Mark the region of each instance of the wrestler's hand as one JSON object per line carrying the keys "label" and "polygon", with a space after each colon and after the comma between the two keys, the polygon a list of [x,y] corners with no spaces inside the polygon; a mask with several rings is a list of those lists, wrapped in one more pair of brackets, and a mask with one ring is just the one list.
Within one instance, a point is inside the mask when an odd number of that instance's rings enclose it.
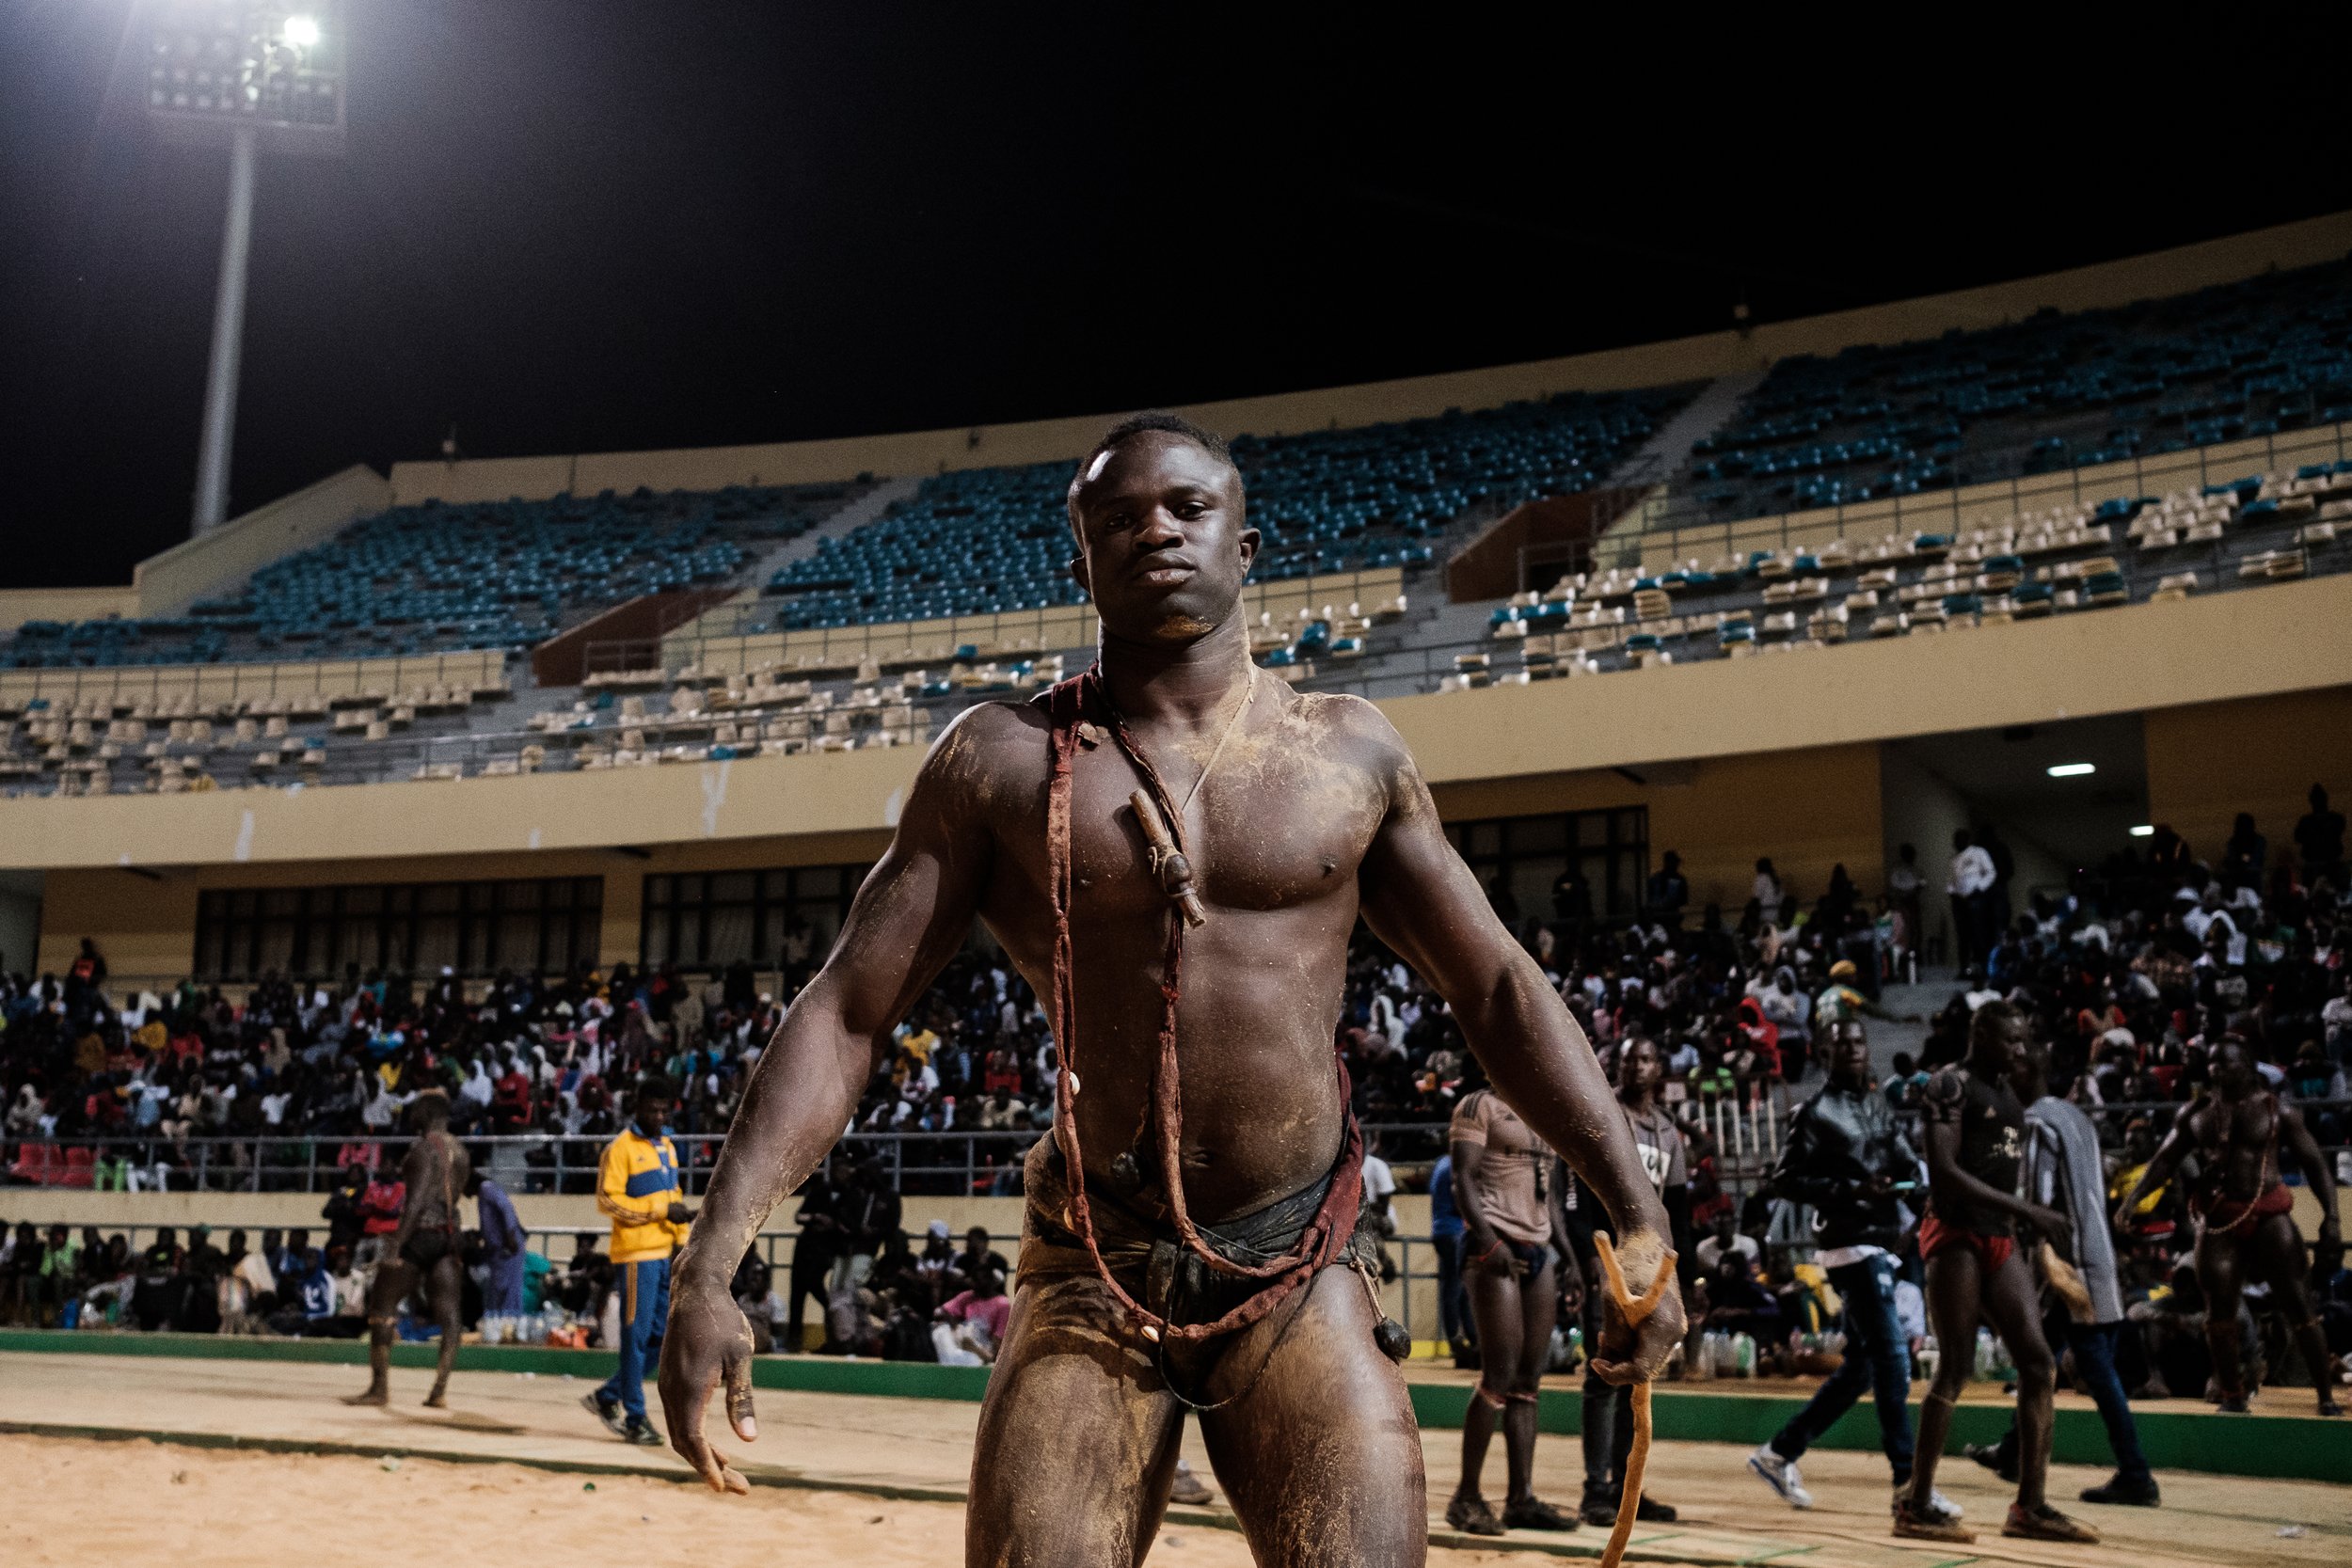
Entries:
{"label": "wrestler's hand", "polygon": [[2074,1256],[2074,1228],[2069,1217],[2057,1211],[2036,1205],[2028,1207],[2028,1216],[2058,1257],[2069,1263],[2073,1263]]}
{"label": "wrestler's hand", "polygon": [[[1653,1379],[1686,1336],[1686,1318],[1677,1284],[1671,1276],[1656,1307],[1637,1325],[1629,1326],[1604,1275],[1600,1285],[1604,1305],[1601,1343],[1591,1352],[1590,1370],[1606,1382],[1619,1385]],[[1616,1256],[1629,1291],[1638,1299],[1655,1279],[1661,1259],[1671,1250],[1665,1238],[1652,1232],[1630,1232],[1615,1245]]]}
{"label": "wrestler's hand", "polygon": [[675,1279],[660,1366],[659,1386],[672,1447],[693,1466],[714,1491],[748,1494],[750,1483],[709,1446],[704,1432],[705,1412],[712,1388],[723,1381],[728,1417],[737,1436],[747,1444],[756,1437],[751,1376],[754,1343],[748,1321],[730,1294],[726,1278],[709,1279],[681,1269]]}

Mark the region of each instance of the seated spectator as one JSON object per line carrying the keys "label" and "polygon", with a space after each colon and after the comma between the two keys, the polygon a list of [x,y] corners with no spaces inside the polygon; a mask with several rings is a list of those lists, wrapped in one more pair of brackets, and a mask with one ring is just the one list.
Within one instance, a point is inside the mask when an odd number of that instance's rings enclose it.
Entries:
{"label": "seated spectator", "polygon": [[1710,1234],[1699,1241],[1694,1250],[1699,1269],[1710,1275],[1715,1274],[1727,1256],[1738,1255],[1751,1270],[1759,1263],[1762,1250],[1756,1239],[1738,1230],[1734,1216],[1726,1206],[1714,1216]]}
{"label": "seated spectator", "polygon": [[979,1274],[972,1288],[952,1297],[939,1307],[932,1336],[940,1362],[946,1365],[986,1365],[993,1361],[1003,1342],[1010,1310],[1009,1299],[1005,1294],[1006,1276],[1000,1269],[986,1269]]}
{"label": "seated spectator", "polygon": [[967,1230],[964,1248],[957,1254],[946,1274],[945,1290],[950,1294],[975,1291],[981,1278],[992,1273],[1010,1277],[1010,1269],[1004,1257],[992,1248],[990,1233],[985,1227],[974,1226]]}

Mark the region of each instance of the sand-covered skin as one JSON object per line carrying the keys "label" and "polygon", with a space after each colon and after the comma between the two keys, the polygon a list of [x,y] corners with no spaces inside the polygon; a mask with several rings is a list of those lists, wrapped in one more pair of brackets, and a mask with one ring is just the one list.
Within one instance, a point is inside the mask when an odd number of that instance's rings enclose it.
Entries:
{"label": "sand-covered skin", "polygon": [[[396,1469],[362,1457],[226,1451],[153,1443],[0,1435],[0,1471],[15,1502],[0,1524],[0,1560],[16,1568],[83,1568],[98,1562],[131,1568],[248,1568],[264,1561],[331,1562],[342,1568],[432,1562],[538,1561],[564,1563],[870,1565],[874,1568],[949,1568],[963,1561],[963,1509],[949,1503],[891,1501],[838,1492],[761,1487],[747,1498],[721,1499],[687,1483],[623,1475],[584,1479],[515,1465],[399,1460]],[[1176,1527],[1163,1531],[1148,1561],[1155,1568],[1249,1568],[1243,1538],[1227,1529]],[[1450,1568],[1502,1561],[1500,1554],[1436,1550],[1430,1561]]]}

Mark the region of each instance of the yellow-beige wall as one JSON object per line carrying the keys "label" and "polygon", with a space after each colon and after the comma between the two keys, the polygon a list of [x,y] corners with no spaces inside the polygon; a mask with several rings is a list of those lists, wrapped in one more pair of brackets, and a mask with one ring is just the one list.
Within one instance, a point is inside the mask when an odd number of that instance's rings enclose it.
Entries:
{"label": "yellow-beige wall", "polygon": [[[2217,862],[2238,811],[2251,812],[2276,856],[2290,846],[2294,823],[2307,811],[2306,795],[2312,783],[2327,784],[2338,811],[2352,803],[2352,687],[2287,693],[2235,702],[2169,707],[2148,713],[2143,720],[2151,822],[2169,823],[2200,859]],[[2338,622],[2334,630],[2341,641],[2352,641],[2352,622]],[[2215,657],[2235,657],[2215,648]]]}

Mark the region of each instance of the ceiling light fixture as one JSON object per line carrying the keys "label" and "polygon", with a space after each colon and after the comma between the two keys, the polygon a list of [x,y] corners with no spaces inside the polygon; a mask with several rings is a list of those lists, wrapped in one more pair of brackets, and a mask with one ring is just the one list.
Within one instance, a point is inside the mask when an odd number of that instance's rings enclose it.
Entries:
{"label": "ceiling light fixture", "polygon": [[2076,762],[2050,766],[2046,770],[2048,776],[2054,778],[2068,778],[2090,775],[2096,772],[2095,765],[2086,762]]}

